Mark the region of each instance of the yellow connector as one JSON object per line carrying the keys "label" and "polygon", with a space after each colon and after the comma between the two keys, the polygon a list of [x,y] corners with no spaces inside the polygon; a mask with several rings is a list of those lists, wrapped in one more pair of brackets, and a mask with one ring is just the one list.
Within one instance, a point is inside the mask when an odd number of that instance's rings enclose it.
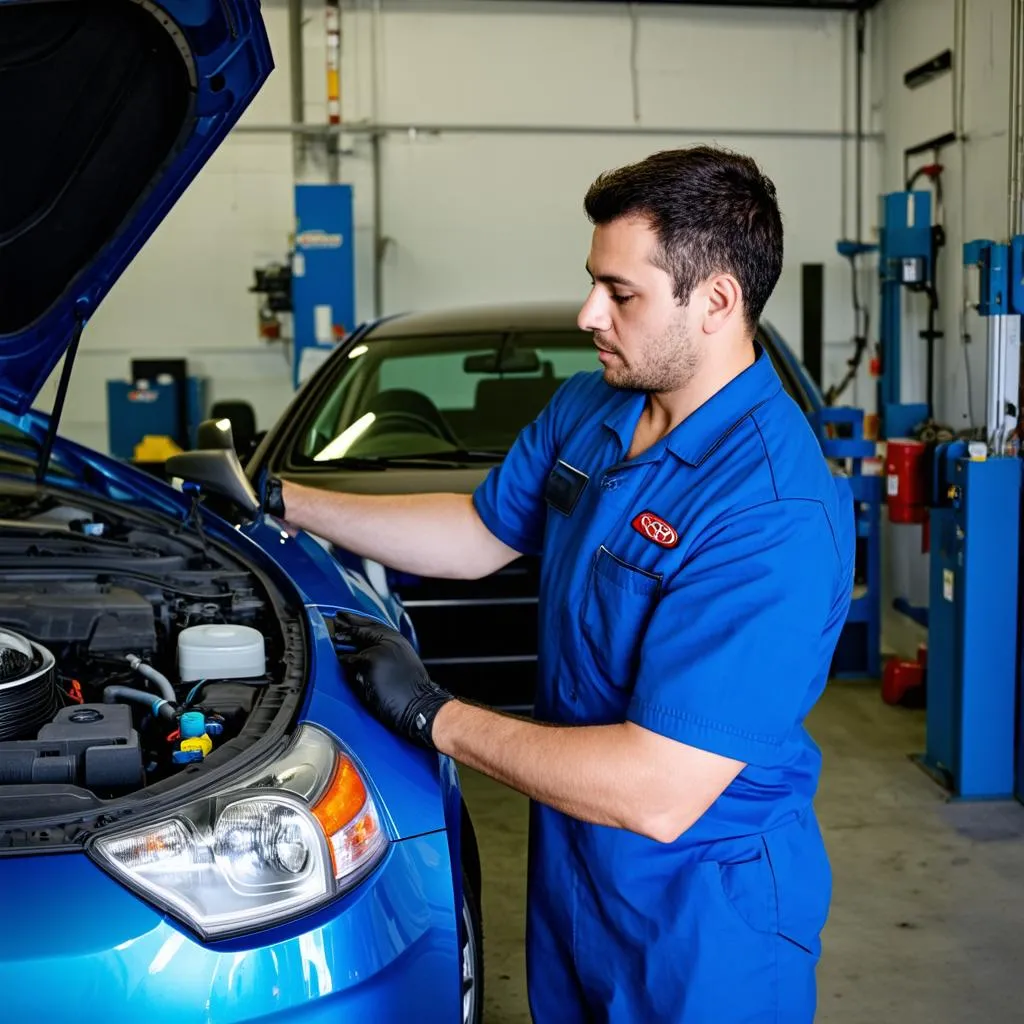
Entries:
{"label": "yellow connector", "polygon": [[213,748],[213,744],[211,739],[205,732],[202,736],[182,740],[179,748],[183,751],[200,750],[204,758],[209,755]]}

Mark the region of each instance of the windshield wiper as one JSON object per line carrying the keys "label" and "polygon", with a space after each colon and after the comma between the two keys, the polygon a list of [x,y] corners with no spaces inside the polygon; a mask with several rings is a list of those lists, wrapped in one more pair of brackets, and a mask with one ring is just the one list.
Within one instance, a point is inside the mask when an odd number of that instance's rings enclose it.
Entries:
{"label": "windshield wiper", "polygon": [[470,462],[484,461],[489,462],[500,461],[507,453],[503,451],[497,451],[461,449],[423,453],[414,453],[391,456],[343,456],[334,460],[313,461],[314,466],[332,469],[383,470],[389,468],[418,468],[425,464],[458,466]]}
{"label": "windshield wiper", "polygon": [[503,459],[507,454],[506,450],[472,449],[455,449],[404,456],[402,458],[419,461],[446,461],[450,462],[467,461],[486,461],[491,462]]}

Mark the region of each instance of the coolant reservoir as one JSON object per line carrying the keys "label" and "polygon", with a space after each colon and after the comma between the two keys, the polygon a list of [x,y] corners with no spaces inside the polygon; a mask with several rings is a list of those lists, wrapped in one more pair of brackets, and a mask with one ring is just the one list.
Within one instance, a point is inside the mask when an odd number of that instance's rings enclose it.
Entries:
{"label": "coolant reservoir", "polygon": [[178,665],[180,680],[184,682],[213,679],[257,678],[265,674],[265,660],[264,637],[258,630],[246,626],[229,624],[206,624],[186,628],[180,633],[178,641]]}

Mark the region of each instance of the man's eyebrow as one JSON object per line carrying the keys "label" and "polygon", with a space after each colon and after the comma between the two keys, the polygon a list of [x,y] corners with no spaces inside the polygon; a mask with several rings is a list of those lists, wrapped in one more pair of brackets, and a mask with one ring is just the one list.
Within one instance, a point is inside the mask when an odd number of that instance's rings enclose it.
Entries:
{"label": "man's eyebrow", "polygon": [[585,266],[586,271],[592,280],[598,281],[604,284],[623,286],[629,288],[637,288],[637,284],[621,276],[606,274],[595,277],[588,263]]}

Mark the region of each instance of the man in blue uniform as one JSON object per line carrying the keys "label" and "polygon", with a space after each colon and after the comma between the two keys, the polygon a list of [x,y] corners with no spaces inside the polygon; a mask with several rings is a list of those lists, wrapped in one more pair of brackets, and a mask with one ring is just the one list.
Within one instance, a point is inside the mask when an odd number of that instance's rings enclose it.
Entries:
{"label": "man in blue uniform", "polygon": [[528,924],[529,993],[535,1020],[699,1024],[805,1024],[815,1016],[815,968],[830,897],[829,865],[812,808],[821,756],[802,723],[824,686],[852,592],[853,509],[837,488],[810,428],[755,340],[755,326],[780,274],[784,239],[774,188],[751,159],[699,146],[660,154],[597,179],[585,201],[594,230],[587,267],[593,285],[578,321],[594,338],[602,370],[570,379],[475,494],[386,497],[327,494],[272,480],[268,504],[295,523],[383,563],[428,576],[481,577],[524,553],[542,554],[540,672],[535,722],[456,701],[432,682],[413,650],[400,636],[366,619],[339,615],[338,634],[355,649],[343,657],[366,704],[392,727],[532,797]]}

